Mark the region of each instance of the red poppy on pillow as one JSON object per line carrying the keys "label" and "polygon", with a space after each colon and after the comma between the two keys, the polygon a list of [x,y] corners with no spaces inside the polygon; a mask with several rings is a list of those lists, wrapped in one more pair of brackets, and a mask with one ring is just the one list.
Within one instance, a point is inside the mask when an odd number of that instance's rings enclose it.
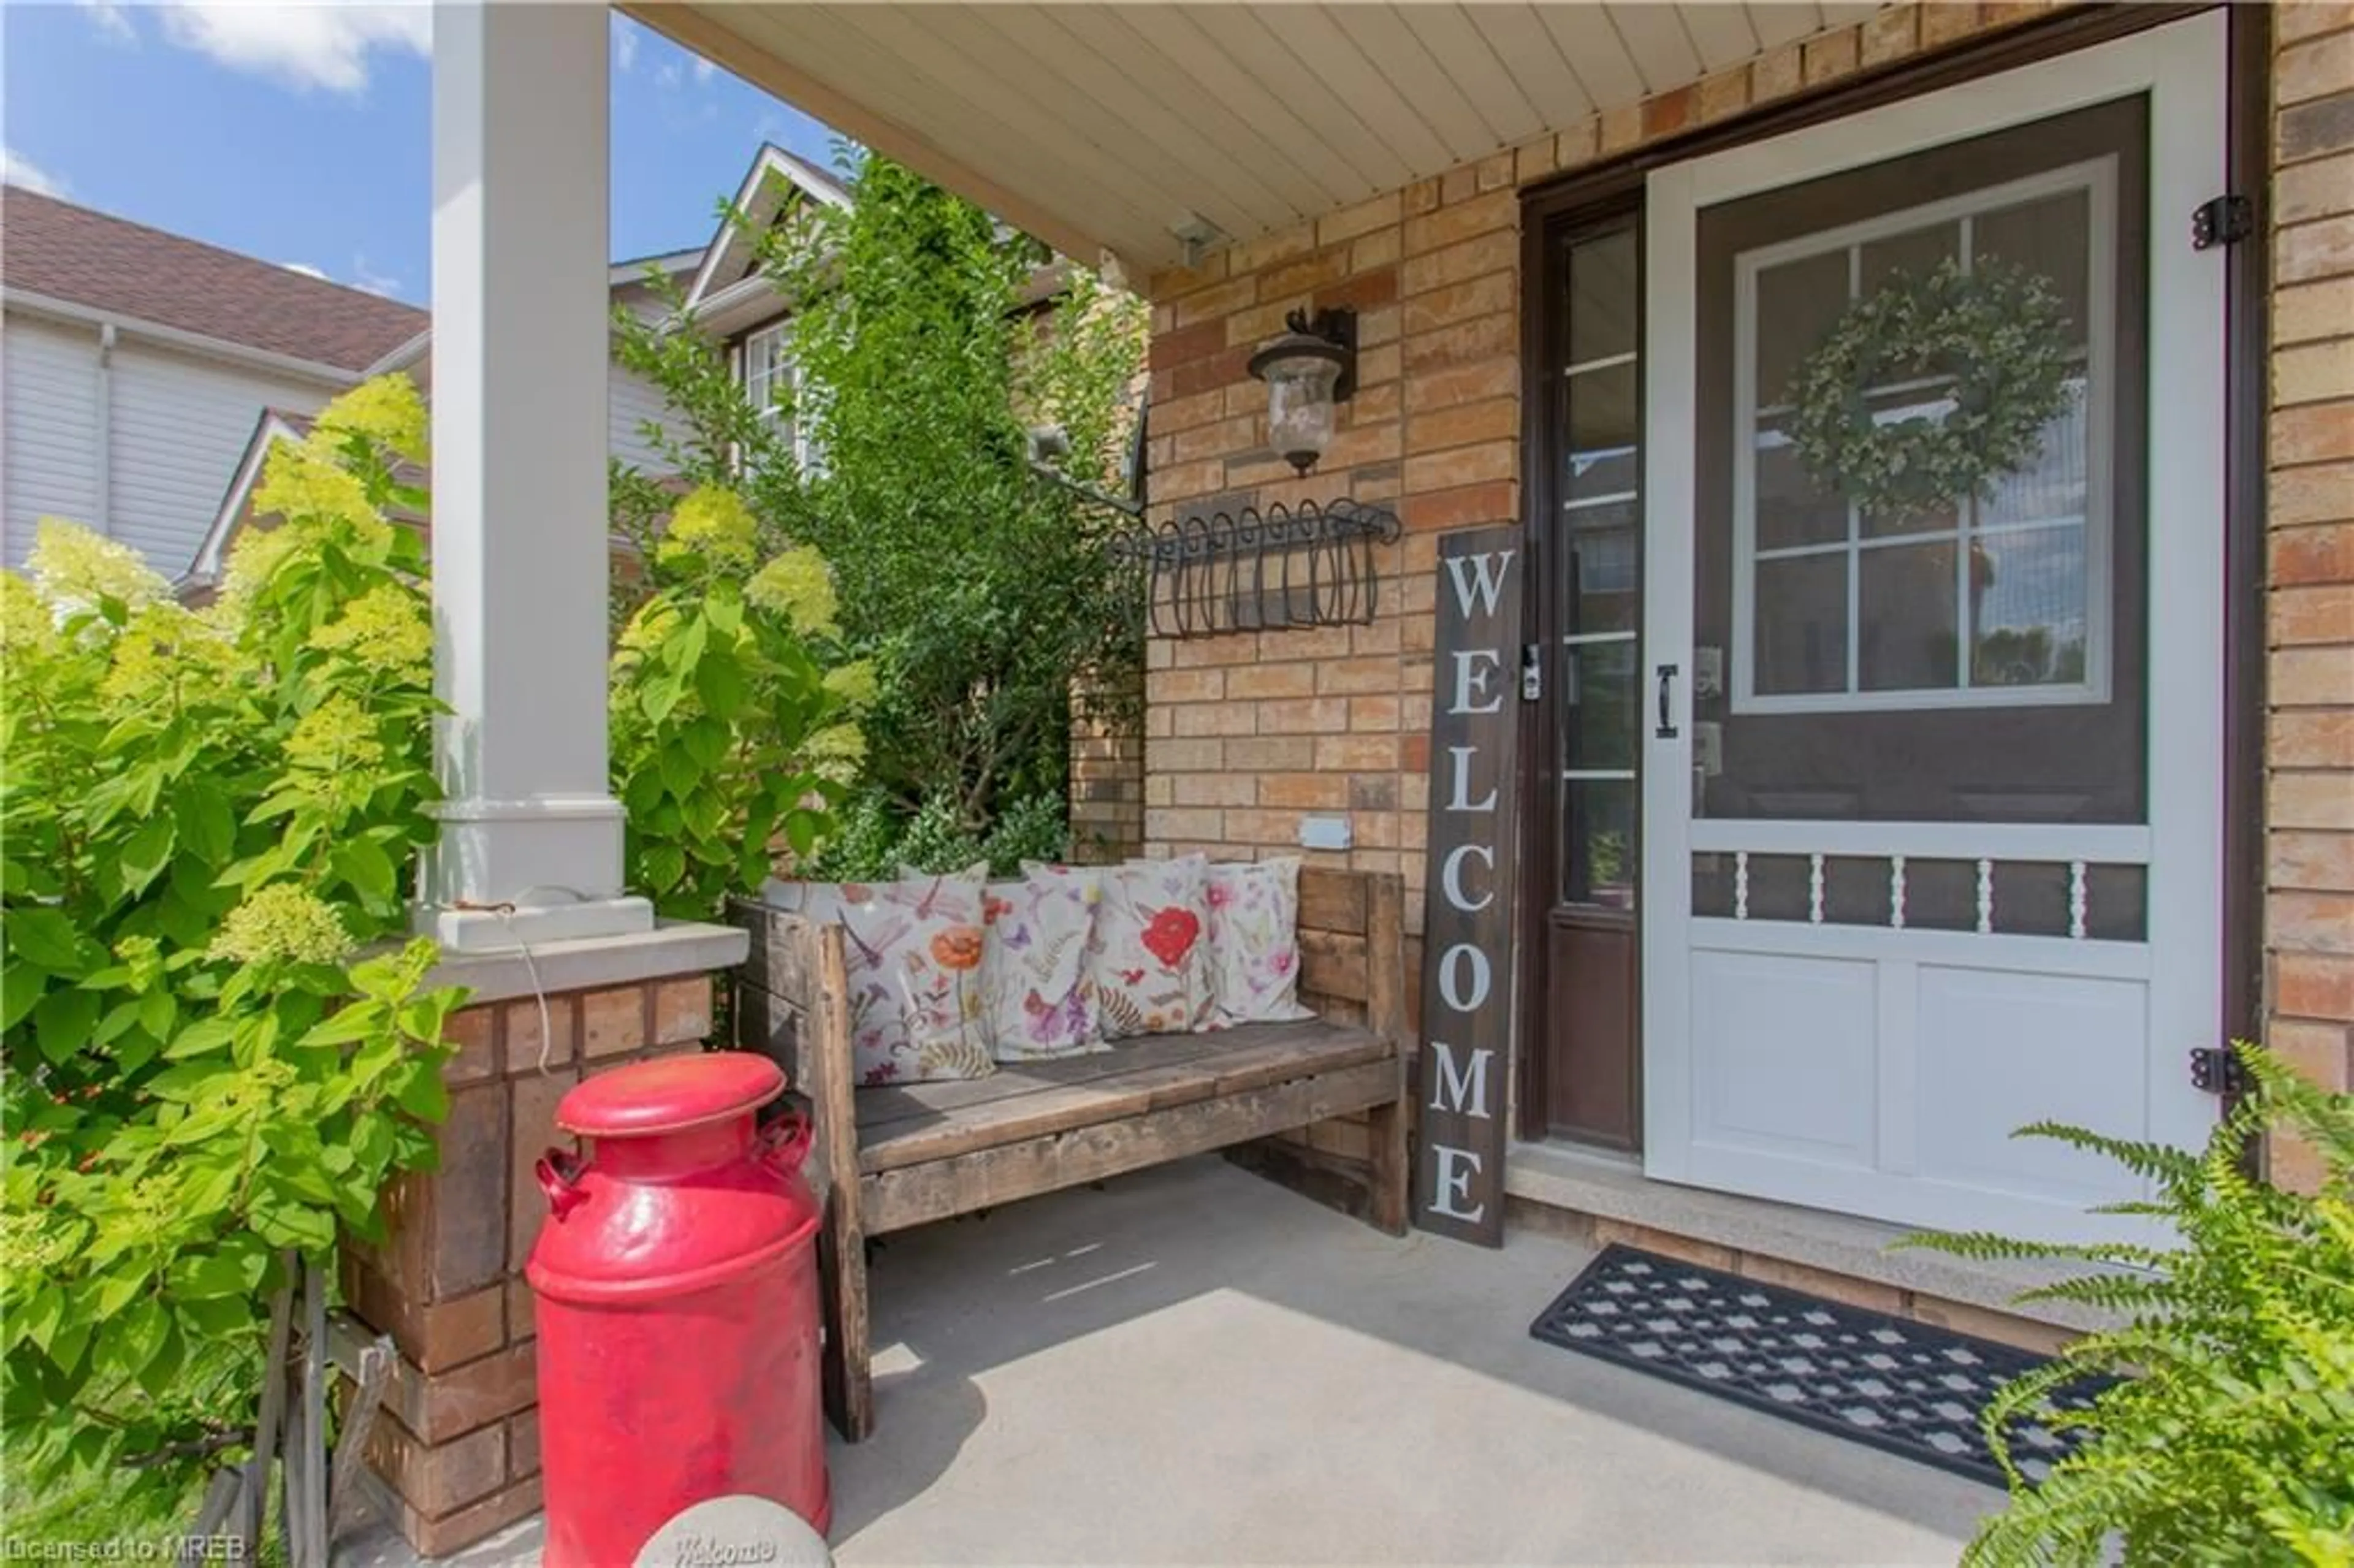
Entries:
{"label": "red poppy on pillow", "polygon": [[929,948],[932,957],[944,968],[954,970],[970,970],[979,967],[982,959],[984,944],[982,928],[971,926],[957,926],[938,932],[930,938]]}
{"label": "red poppy on pillow", "polygon": [[1133,862],[1103,873],[1102,899],[1088,948],[1087,971],[1095,985],[1104,1036],[1109,1042],[1143,1034],[1186,1033],[1207,1024],[1213,1001],[1204,968],[1210,915],[1204,897],[1207,858],[1198,853],[1167,860]]}
{"label": "red poppy on pillow", "polygon": [[1182,907],[1168,906],[1154,912],[1140,937],[1142,945],[1159,959],[1164,968],[1173,971],[1179,969],[1200,935],[1201,923],[1197,915]]}

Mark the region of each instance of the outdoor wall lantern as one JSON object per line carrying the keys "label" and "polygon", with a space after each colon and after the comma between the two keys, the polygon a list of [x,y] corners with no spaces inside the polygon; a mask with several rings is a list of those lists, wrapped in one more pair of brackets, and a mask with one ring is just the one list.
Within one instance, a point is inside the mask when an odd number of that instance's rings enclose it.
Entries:
{"label": "outdoor wall lantern", "polygon": [[1268,441],[1303,476],[1331,445],[1335,430],[1335,407],[1353,395],[1357,328],[1355,312],[1343,308],[1324,309],[1311,318],[1303,307],[1288,313],[1286,334],[1261,347],[1247,363],[1250,373],[1267,383],[1268,395]]}

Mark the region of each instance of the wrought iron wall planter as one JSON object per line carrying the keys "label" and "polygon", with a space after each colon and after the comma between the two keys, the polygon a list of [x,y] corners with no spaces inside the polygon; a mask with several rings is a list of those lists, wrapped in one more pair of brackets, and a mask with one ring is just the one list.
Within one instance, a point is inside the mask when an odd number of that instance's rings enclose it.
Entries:
{"label": "wrought iron wall planter", "polygon": [[1110,544],[1114,559],[1137,572],[1152,634],[1182,639],[1253,631],[1371,623],[1378,605],[1378,571],[1373,547],[1397,540],[1401,525],[1394,513],[1341,499],[1326,505],[1250,507],[1192,517],[1121,535]]}

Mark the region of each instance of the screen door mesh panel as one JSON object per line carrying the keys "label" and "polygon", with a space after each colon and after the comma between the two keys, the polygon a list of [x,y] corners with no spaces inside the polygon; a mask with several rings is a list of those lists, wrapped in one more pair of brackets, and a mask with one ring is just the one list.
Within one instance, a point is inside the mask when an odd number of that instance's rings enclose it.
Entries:
{"label": "screen door mesh panel", "polygon": [[[1617,1244],[1602,1252],[1532,1323],[1531,1333],[1542,1340],[1640,1371],[1999,1487],[2005,1478],[1980,1435],[1979,1414],[2002,1383],[2047,1361],[2048,1358],[1924,1323],[1845,1305]],[[2074,1436],[2025,1422],[2012,1430],[2012,1457],[2031,1478],[2041,1478],[2071,1446]],[[2056,1403],[2064,1409],[2083,1410],[2106,1382],[2073,1386]]]}

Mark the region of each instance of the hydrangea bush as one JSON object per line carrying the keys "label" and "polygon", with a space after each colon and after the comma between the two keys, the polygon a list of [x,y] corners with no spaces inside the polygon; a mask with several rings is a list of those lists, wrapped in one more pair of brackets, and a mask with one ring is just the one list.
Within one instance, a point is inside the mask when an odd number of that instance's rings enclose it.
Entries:
{"label": "hydrangea bush", "polygon": [[444,1114],[442,1022],[461,994],[426,987],[433,946],[402,942],[409,868],[435,833],[429,614],[419,538],[387,514],[423,514],[424,496],[397,480],[397,463],[424,461],[426,411],[404,378],[364,385],[327,408],[308,440],[273,450],[255,507],[283,521],[241,537],[212,605],[189,609],[128,549],[69,524],[44,522],[26,577],[0,573],[0,1108],[8,1136],[0,1158],[0,1396],[17,1475],[41,1489],[143,1459],[118,1475],[123,1518],[139,1515],[137,1492],[178,1496],[193,1466],[239,1448],[260,1379],[262,1307],[295,1255],[324,1261],[342,1234],[376,1235],[386,1181],[432,1158],[429,1125]]}
{"label": "hydrangea bush", "polygon": [[651,590],[620,632],[611,671],[610,735],[615,789],[627,808],[626,873],[630,886],[650,895],[663,915],[711,918],[727,893],[757,890],[780,849],[803,858],[833,829],[832,810],[857,778],[866,751],[855,715],[875,698],[872,666],[830,657],[840,638],[834,585],[824,558],[808,546],[790,546],[760,563],[759,528],[740,495],[716,482],[697,488],[679,502],[648,564]]}

